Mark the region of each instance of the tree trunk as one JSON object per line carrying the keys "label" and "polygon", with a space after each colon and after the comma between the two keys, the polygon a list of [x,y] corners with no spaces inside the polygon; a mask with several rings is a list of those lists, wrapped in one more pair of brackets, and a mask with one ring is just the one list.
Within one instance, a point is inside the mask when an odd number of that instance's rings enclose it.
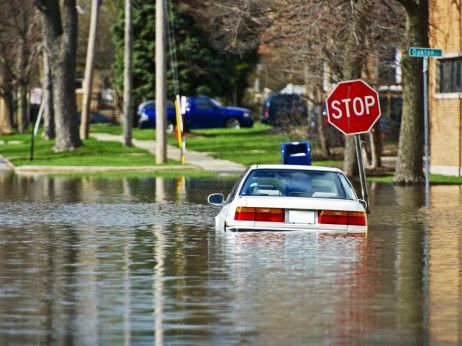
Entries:
{"label": "tree trunk", "polygon": [[7,94],[2,95],[6,109],[6,117],[7,127],[11,129],[17,127],[17,124],[15,120],[16,119],[14,109],[15,111],[15,107],[13,98],[10,93],[5,93]]}
{"label": "tree trunk", "polygon": [[377,122],[373,127],[370,132],[369,135],[371,147],[371,168],[377,168],[381,167],[382,142],[381,141],[381,131],[379,122]]}
{"label": "tree trunk", "polygon": [[43,66],[42,85],[43,93],[42,98],[42,102],[46,102],[44,110],[44,139],[49,140],[55,138],[55,125],[54,121],[53,96],[53,90],[51,78],[51,70],[49,57],[46,51],[47,50],[43,50]]}
{"label": "tree trunk", "polygon": [[[18,130],[21,133],[26,133],[29,129],[29,115],[27,97],[27,90],[28,84],[22,76],[17,79],[16,96],[17,107],[19,123]],[[26,66],[25,65],[25,58],[26,50],[24,45],[21,41],[18,52],[17,69],[19,71],[24,71]]]}
{"label": "tree trunk", "polygon": [[82,139],[88,139],[90,118],[92,94],[93,71],[94,65],[95,48],[97,32],[99,0],[92,0],[91,7],[91,21],[89,33],[87,52],[84,85],[84,92],[82,104],[81,121],[80,135]]}
{"label": "tree trunk", "polygon": [[79,136],[75,95],[75,60],[77,36],[77,23],[76,0],[63,0],[62,17],[61,19],[60,0],[34,0],[37,6],[41,12],[42,16],[46,46],[50,57],[53,88],[53,102],[55,115],[56,135],[54,150],[56,152],[71,150],[83,145]]}
{"label": "tree trunk", "polygon": [[0,126],[6,126],[8,129],[12,129],[14,127],[14,123],[12,105],[12,101],[11,96],[10,98],[8,94],[0,92],[0,96],[2,99],[4,103],[4,111],[2,115],[4,117],[0,119]]}
{"label": "tree trunk", "polygon": [[156,153],[156,164],[163,164],[167,162],[167,138],[166,133],[167,111],[167,93],[166,70],[166,43],[165,26],[166,20],[165,16],[166,10],[163,0],[156,0],[156,140],[157,144]]}
{"label": "tree trunk", "polygon": [[328,159],[330,158],[330,150],[329,145],[325,131],[326,129],[324,123],[325,122],[323,114],[323,104],[321,100],[317,105],[317,110],[316,115],[317,119],[316,119],[318,135],[319,135],[319,140],[321,147],[321,151],[323,158]]}
{"label": "tree trunk", "polygon": [[343,170],[345,174],[346,175],[350,178],[354,176],[358,172],[358,168],[357,163],[355,159],[356,158],[355,149],[356,149],[353,135],[347,135],[345,136],[344,159],[344,163]]}
{"label": "tree trunk", "polygon": [[[324,104],[326,96],[324,90],[318,90],[316,87],[313,91],[314,100],[316,112],[315,117],[316,115],[316,130],[318,134],[319,141],[321,148],[321,154],[324,159],[330,159],[330,149],[329,144],[327,139],[325,121],[323,114]],[[308,91],[308,86],[310,85],[308,80],[306,80],[305,83]],[[312,120],[309,115],[308,124]],[[305,70],[305,76],[309,75]]]}
{"label": "tree trunk", "polygon": [[27,99],[27,84],[20,83],[17,88],[17,106],[19,122],[18,131],[21,133],[26,133],[29,129],[29,114],[27,104],[28,104]]}
{"label": "tree trunk", "polygon": [[132,126],[133,122],[132,109],[132,98],[133,82],[132,61],[133,47],[132,40],[133,42],[132,19],[132,0],[125,0],[125,32],[124,69],[124,89],[123,100],[124,122],[124,147],[131,147],[132,143]]}
{"label": "tree trunk", "polygon": [[[365,22],[364,17],[366,13],[362,11],[365,5],[365,0],[356,0],[353,10],[353,20],[350,28],[350,32],[346,46],[345,57],[343,68],[343,76],[344,80],[354,80],[360,78],[362,69],[365,61],[365,56],[361,53],[362,49],[358,45],[363,41],[363,33]],[[358,171],[358,166],[355,160],[355,148],[354,136],[348,134],[345,138],[344,161],[343,172],[349,177],[353,177]]]}
{"label": "tree trunk", "polygon": [[393,182],[396,184],[415,184],[424,182],[423,169],[423,125],[424,121],[423,116],[423,89],[422,58],[410,58],[408,53],[410,47],[428,47],[428,0],[396,0],[404,7],[406,14],[406,39],[405,52],[402,59],[403,73],[403,107],[396,170]]}

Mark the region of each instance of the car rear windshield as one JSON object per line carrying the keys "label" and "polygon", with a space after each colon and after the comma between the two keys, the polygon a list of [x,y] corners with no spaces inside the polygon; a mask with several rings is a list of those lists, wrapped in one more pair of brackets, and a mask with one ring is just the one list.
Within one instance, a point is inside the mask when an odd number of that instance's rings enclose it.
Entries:
{"label": "car rear windshield", "polygon": [[240,196],[280,196],[303,197],[345,199],[352,200],[356,198],[353,189],[344,175],[339,172],[313,171],[308,170],[266,169],[258,169],[252,171],[247,177],[240,191]]}

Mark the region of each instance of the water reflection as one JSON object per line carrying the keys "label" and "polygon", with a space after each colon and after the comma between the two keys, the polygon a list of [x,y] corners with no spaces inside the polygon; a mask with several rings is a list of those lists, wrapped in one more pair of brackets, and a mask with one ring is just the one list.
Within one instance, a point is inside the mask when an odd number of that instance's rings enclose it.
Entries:
{"label": "water reflection", "polygon": [[423,209],[427,231],[427,254],[428,258],[427,273],[427,283],[428,301],[427,305],[428,313],[428,331],[430,339],[449,344],[458,344],[462,339],[461,319],[462,313],[461,297],[462,291],[461,269],[462,265],[461,241],[462,219],[461,211],[462,201],[462,191],[459,185],[453,186],[444,185],[430,188],[430,206]]}
{"label": "water reflection", "polygon": [[400,187],[377,182],[369,185],[371,209],[368,235],[343,235],[297,232],[224,234],[213,231],[213,217],[218,211],[217,207],[206,205],[206,196],[213,192],[228,193],[235,178],[201,179],[173,179],[155,178],[133,179],[71,179],[63,177],[21,177],[0,173],[0,344],[75,344],[84,345],[107,344],[258,344],[420,344],[433,343],[458,344],[462,339],[459,326],[462,322],[460,230],[462,225],[460,186],[431,186],[429,206],[425,206],[424,187]]}
{"label": "water reflection", "polygon": [[376,295],[376,284],[367,276],[367,238],[363,235],[341,235],[294,232],[292,233],[268,233],[227,235],[223,241],[229,276],[229,289],[233,292],[235,305],[240,307],[233,315],[233,326],[252,335],[243,343],[272,344],[305,344],[309,340],[311,344],[345,342],[349,340],[357,340],[358,333],[373,329],[373,318],[365,308],[364,301]]}

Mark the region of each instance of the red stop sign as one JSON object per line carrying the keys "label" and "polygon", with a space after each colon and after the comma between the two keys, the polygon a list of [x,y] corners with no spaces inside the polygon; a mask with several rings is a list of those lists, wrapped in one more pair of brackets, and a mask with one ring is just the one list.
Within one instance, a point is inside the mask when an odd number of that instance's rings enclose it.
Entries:
{"label": "red stop sign", "polygon": [[378,93],[361,80],[340,82],[327,99],[327,112],[329,124],[330,123],[345,134],[356,134],[369,132],[381,115],[379,102]]}

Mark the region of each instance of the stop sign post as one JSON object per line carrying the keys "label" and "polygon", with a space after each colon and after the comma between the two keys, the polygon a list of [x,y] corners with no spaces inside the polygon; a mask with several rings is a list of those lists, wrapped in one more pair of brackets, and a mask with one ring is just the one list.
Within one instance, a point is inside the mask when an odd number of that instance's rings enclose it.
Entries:
{"label": "stop sign post", "polygon": [[366,211],[369,211],[369,204],[367,190],[365,182],[365,174],[361,151],[359,134],[369,132],[381,115],[379,102],[378,93],[361,80],[353,80],[339,83],[326,100],[327,108],[328,122],[346,135],[355,135],[355,142],[360,176],[362,195],[367,204]]}
{"label": "stop sign post", "polygon": [[381,115],[378,94],[378,93],[361,80],[340,82],[327,99],[327,113],[329,123],[345,134],[347,135],[365,133],[369,132]]}

